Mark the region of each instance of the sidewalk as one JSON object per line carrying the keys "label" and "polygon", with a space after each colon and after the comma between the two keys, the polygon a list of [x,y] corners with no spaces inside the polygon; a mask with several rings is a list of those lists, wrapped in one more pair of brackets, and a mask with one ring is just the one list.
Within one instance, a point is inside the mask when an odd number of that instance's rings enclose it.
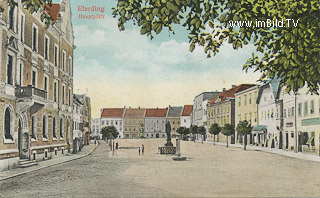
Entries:
{"label": "sidewalk", "polygon": [[11,169],[6,171],[0,172],[0,181],[15,177],[26,174],[32,172],[49,167],[64,163],[78,159],[85,157],[91,154],[96,148],[99,144],[95,144],[91,144],[83,147],[83,148],[79,153],[75,154],[68,154],[62,157],[60,157],[52,159],[39,162],[36,162],[39,164],[37,165],[25,168],[19,168]]}
{"label": "sidewalk", "polygon": [[[320,156],[312,154],[302,153],[303,152],[294,153],[296,152],[280,149],[272,148],[268,148],[259,146],[247,145],[246,148],[249,151],[259,151],[269,153],[276,154],[288,157],[305,160],[317,162],[320,162]],[[229,142],[229,147],[239,148],[244,149],[244,145],[238,144],[230,144]],[[226,143],[215,142],[217,143],[214,143],[218,146],[226,146]],[[211,142],[203,141],[204,144],[213,144],[213,142]],[[198,143],[202,143],[203,142],[202,141],[196,141]]]}

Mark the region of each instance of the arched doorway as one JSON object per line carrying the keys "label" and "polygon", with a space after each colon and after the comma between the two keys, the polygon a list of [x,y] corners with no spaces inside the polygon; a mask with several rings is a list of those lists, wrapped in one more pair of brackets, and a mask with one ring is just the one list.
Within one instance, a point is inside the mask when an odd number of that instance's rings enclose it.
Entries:
{"label": "arched doorway", "polygon": [[157,132],[156,137],[157,138],[159,138],[159,134]]}
{"label": "arched doorway", "polygon": [[29,132],[27,123],[24,115],[21,115],[18,121],[18,143],[19,157],[22,159],[29,159],[29,139]]}

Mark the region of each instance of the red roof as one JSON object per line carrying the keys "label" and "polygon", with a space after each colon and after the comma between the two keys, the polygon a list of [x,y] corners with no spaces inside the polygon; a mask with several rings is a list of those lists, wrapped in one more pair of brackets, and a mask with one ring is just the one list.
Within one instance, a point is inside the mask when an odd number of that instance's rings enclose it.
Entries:
{"label": "red roof", "polygon": [[183,112],[182,111],[182,116],[190,116],[193,108],[193,105],[184,105]]}
{"label": "red roof", "polygon": [[101,117],[122,117],[124,109],[125,108],[104,108],[101,114]]}
{"label": "red roof", "polygon": [[45,10],[49,15],[49,17],[50,15],[52,19],[56,21],[58,19],[58,15],[60,11],[60,4],[55,4],[51,3],[53,4],[46,4],[45,9]]}
{"label": "red roof", "polygon": [[144,117],[145,111],[145,109],[141,108],[130,108],[126,109],[125,116],[123,117]]}
{"label": "red roof", "polygon": [[146,113],[145,117],[166,117],[167,109],[165,108],[158,108],[160,109],[156,108],[158,109],[146,109]]}
{"label": "red roof", "polygon": [[216,98],[220,98],[220,100],[221,102],[225,100],[225,99],[229,97],[229,98],[233,98],[235,97],[234,94],[236,93],[252,87],[256,85],[253,84],[243,84],[239,85],[234,88],[232,88],[221,93],[214,97],[210,102],[210,104],[216,103],[214,102],[218,99]]}

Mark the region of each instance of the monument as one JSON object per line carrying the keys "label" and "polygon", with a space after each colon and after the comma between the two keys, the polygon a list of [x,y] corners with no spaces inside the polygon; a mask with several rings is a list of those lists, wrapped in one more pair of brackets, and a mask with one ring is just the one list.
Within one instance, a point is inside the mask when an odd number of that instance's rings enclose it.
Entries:
{"label": "monument", "polygon": [[169,121],[168,121],[165,126],[165,131],[167,136],[166,139],[167,142],[164,145],[164,147],[158,147],[158,149],[161,155],[162,154],[176,154],[176,147],[174,147],[171,141],[171,126]]}
{"label": "monument", "polygon": [[167,139],[167,144],[166,142],[165,146],[173,146],[173,145],[171,141],[171,126],[169,120],[166,124],[165,133],[166,131]]}

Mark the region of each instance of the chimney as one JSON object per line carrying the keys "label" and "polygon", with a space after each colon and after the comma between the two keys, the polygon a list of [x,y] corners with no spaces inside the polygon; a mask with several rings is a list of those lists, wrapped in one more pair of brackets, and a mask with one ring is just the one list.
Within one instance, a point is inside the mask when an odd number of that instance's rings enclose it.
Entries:
{"label": "chimney", "polygon": [[222,92],[225,92],[226,90],[226,88],[224,88],[223,87]]}
{"label": "chimney", "polygon": [[236,86],[237,85],[232,85],[232,88],[235,88]]}

